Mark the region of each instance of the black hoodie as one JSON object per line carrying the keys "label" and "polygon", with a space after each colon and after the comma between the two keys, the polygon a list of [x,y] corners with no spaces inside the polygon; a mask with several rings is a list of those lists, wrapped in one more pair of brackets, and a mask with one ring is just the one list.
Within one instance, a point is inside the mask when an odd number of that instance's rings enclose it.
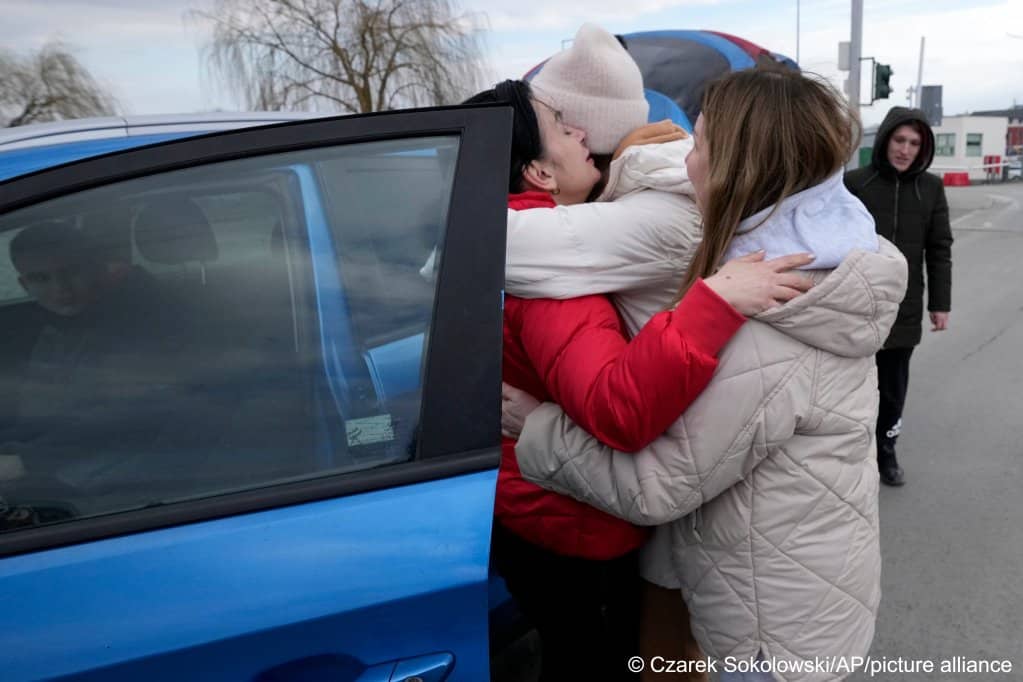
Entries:
{"label": "black hoodie", "polygon": [[[904,180],[915,178],[928,169],[932,163],[935,149],[934,135],[925,115],[921,110],[902,107],[893,107],[886,116],[877,132],[872,157],[871,168],[892,179],[897,176]],[[907,171],[900,173],[894,168],[888,159],[887,146],[892,135],[899,126],[916,122],[923,132],[919,154]]]}
{"label": "black hoodie", "polygon": [[[924,272],[926,266],[929,311],[946,312],[951,308],[951,247],[953,240],[950,227],[947,202],[941,179],[927,171],[933,159],[935,146],[933,133],[922,111],[903,107],[893,107],[885,118],[876,136],[871,165],[848,173],[844,178],[847,188],[860,199],[874,218],[878,234],[895,243],[907,258],[909,269],[908,289],[895,323],[884,348],[904,348],[918,345],[922,335]],[[888,142],[899,126],[916,123],[922,133],[920,152],[908,170],[900,173],[888,160]]]}

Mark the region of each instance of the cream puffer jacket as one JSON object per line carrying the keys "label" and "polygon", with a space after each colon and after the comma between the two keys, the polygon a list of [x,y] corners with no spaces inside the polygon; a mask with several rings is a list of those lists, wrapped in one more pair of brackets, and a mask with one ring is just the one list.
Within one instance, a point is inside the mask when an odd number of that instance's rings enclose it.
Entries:
{"label": "cream puffer jacket", "polygon": [[[655,442],[637,454],[616,453],[573,424],[556,405],[544,404],[528,417],[517,447],[520,468],[527,479],[639,524],[670,524],[672,565],[690,609],[694,634],[707,654],[719,658],[764,659],[803,668],[817,657],[864,656],[870,647],[880,595],[880,559],[874,429],[878,400],[874,355],[888,334],[906,288],[907,264],[896,247],[881,239],[877,253],[854,250],[832,271],[814,271],[815,286],[807,293],[746,323],[722,353],[718,372],[701,397]],[[779,680],[835,680],[846,675],[815,670],[774,672]],[[644,566],[644,574],[663,574],[664,566]]]}
{"label": "cream puffer jacket", "polygon": [[508,212],[506,290],[510,294],[524,298],[568,298],[608,292],[632,335],[652,317],[673,299],[702,234],[692,186],[686,173],[685,158],[692,145],[691,138],[673,142],[629,147],[610,167],[608,182],[597,202]]}

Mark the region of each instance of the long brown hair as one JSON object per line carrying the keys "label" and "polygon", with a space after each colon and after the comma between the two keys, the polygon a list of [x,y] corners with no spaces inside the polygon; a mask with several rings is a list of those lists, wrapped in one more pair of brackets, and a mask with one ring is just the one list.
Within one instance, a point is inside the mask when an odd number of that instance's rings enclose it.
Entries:
{"label": "long brown hair", "polygon": [[710,276],[715,272],[741,221],[797,193],[822,182],[842,168],[859,142],[862,130],[857,114],[832,87],[822,79],[773,65],[731,73],[707,86],[702,103],[703,127],[700,143],[708,154],[707,188],[702,207],[704,234],[686,274],[677,301],[699,278]]}

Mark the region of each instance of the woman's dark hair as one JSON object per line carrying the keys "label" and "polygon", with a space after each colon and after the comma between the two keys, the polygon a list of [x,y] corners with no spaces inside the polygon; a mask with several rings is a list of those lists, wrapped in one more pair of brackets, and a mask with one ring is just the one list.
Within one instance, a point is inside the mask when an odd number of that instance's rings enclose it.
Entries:
{"label": "woman's dark hair", "polygon": [[517,193],[524,190],[523,173],[530,163],[543,157],[543,150],[538,120],[532,104],[532,90],[527,82],[519,80],[505,80],[489,90],[481,92],[466,100],[463,104],[501,103],[510,105],[514,111],[509,180],[509,193]]}

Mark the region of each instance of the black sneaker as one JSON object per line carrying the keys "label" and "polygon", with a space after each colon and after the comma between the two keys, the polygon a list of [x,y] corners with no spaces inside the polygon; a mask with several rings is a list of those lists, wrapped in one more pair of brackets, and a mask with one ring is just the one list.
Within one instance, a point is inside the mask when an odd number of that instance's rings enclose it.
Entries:
{"label": "black sneaker", "polygon": [[897,487],[905,485],[904,470],[896,463],[879,467],[880,478],[881,482],[889,486]]}

